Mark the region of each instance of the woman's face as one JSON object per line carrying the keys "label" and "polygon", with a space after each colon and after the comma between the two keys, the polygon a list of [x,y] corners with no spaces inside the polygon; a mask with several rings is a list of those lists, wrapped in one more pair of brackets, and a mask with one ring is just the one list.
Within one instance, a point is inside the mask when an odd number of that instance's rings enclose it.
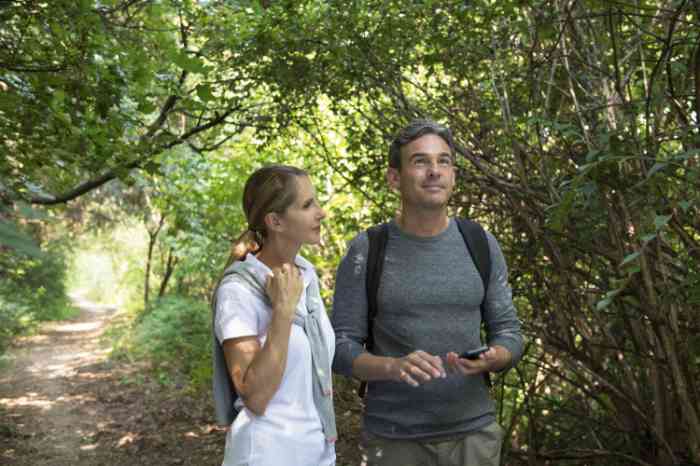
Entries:
{"label": "woman's face", "polygon": [[320,243],[321,237],[321,221],[325,218],[326,214],[317,201],[315,191],[308,176],[301,176],[296,178],[297,186],[296,199],[280,217],[283,229],[279,232],[288,239],[301,244],[316,244]]}

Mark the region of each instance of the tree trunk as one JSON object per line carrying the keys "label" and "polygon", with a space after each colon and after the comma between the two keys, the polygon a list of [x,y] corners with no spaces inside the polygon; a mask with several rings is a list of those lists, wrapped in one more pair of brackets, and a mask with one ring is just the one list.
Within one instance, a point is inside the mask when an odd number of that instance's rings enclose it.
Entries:
{"label": "tree trunk", "polygon": [[164,296],[169,281],[171,277],[175,267],[177,263],[177,258],[173,254],[173,248],[170,248],[163,278],[160,285],[159,290],[158,296],[160,297]]}
{"label": "tree trunk", "polygon": [[149,241],[146,264],[144,283],[144,310],[148,309],[149,301],[150,281],[152,258],[155,245],[159,233],[164,223],[165,217],[161,215],[158,225],[154,230],[147,230],[149,237]]}

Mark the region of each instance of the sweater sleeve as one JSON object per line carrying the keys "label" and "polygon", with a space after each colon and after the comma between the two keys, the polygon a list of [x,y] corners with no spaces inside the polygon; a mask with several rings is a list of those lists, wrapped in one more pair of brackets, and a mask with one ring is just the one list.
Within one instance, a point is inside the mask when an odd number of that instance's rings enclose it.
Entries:
{"label": "sweater sleeve", "polygon": [[484,309],[484,321],[489,346],[498,345],[505,347],[512,355],[512,362],[506,369],[515,366],[521,358],[523,353],[523,339],[521,331],[521,324],[512,300],[512,292],[508,280],[507,266],[503,254],[497,241],[493,235],[487,232],[492,265],[487,294]]}
{"label": "sweater sleeve", "polygon": [[362,232],[350,242],[347,253],[341,261],[337,270],[331,320],[336,336],[335,356],[333,363],[333,371],[351,378],[353,362],[357,356],[366,351],[364,347],[368,334],[368,309],[365,283],[368,245],[368,240],[366,232]]}

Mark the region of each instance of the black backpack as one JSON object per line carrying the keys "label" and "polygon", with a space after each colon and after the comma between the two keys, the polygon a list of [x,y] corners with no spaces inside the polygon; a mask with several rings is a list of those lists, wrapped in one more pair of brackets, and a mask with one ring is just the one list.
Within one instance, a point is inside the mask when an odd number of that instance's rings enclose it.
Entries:
{"label": "black backpack", "polygon": [[[388,223],[383,223],[367,229],[369,244],[366,268],[366,289],[368,308],[368,333],[365,346],[368,351],[372,350],[374,342],[373,337],[373,323],[378,311],[377,298],[380,281],[383,269],[386,245],[388,238]],[[484,230],[478,223],[462,218],[457,218],[457,225],[482,280],[484,288],[484,298],[487,294],[491,268],[491,259],[487,236]],[[359,390],[359,396],[364,396],[366,389],[366,382],[362,381]],[[491,386],[490,376],[487,371],[484,375],[487,385]],[[481,305],[481,312],[483,321],[485,298]]]}

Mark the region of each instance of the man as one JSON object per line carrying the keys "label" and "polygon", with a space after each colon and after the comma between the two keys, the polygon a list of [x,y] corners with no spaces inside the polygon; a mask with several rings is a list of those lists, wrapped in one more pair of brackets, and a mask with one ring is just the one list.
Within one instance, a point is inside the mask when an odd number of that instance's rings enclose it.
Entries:
{"label": "man", "polygon": [[[455,150],[450,130],[428,120],[417,120],[402,130],[390,146],[387,180],[391,188],[400,193],[401,209],[399,217],[388,224],[388,237],[376,300],[377,312],[372,324],[373,345],[370,352],[364,347],[369,333],[366,283],[368,240],[367,232],[360,233],[352,242],[338,269],[332,316],[336,337],[335,371],[368,382],[363,419],[363,448],[368,466],[409,465],[499,465],[503,431],[495,421],[494,405],[483,373],[502,371],[515,365],[522,355],[523,342],[507,279],[507,268],[496,238],[487,233],[491,267],[486,295],[484,284],[455,221],[447,216],[447,205],[455,183]],[[489,350],[474,360],[459,358],[459,354],[479,346],[482,317],[486,327]]]}

